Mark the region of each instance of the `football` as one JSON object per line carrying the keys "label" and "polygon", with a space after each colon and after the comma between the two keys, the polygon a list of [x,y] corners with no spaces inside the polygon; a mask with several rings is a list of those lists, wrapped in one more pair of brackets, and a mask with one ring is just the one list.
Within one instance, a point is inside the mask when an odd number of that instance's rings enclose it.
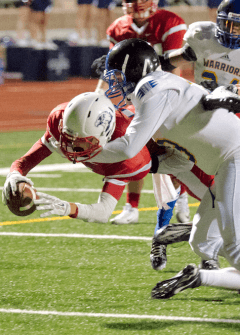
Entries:
{"label": "football", "polygon": [[18,182],[17,185],[17,191],[15,197],[12,193],[12,191],[10,191],[10,198],[7,202],[7,205],[10,211],[14,214],[18,216],[27,216],[31,214],[36,210],[36,206],[34,205],[33,200],[37,198],[36,194],[36,190],[29,184],[25,182]]}

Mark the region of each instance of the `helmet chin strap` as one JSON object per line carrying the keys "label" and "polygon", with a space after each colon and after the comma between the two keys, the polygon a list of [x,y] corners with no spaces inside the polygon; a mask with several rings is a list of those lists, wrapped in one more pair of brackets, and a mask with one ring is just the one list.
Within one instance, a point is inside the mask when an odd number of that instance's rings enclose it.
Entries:
{"label": "helmet chin strap", "polygon": [[127,96],[126,95],[125,101],[127,105],[132,105],[132,101],[131,96],[132,98],[132,93],[130,94]]}

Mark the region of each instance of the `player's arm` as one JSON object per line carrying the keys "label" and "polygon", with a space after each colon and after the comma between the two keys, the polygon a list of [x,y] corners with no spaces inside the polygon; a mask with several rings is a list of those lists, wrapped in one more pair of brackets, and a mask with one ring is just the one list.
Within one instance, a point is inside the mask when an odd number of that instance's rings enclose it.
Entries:
{"label": "player's arm", "polygon": [[202,97],[201,101],[203,106],[205,110],[213,110],[219,108],[225,108],[229,110],[230,112],[239,113],[240,109],[240,104],[239,87],[236,85],[230,84],[226,86],[220,86],[214,90],[209,94]]}
{"label": "player's arm", "polygon": [[[188,50],[186,51],[183,45],[183,40],[187,30],[187,26],[182,18],[174,13],[167,13],[166,20],[164,24],[163,32],[165,33],[161,36],[162,42],[162,48],[163,56],[159,56],[161,65],[163,70],[169,72],[179,75],[180,71],[179,67],[186,63],[186,59],[183,57],[188,57]],[[169,60],[171,56],[171,61]]]}
{"label": "player's arm", "polygon": [[103,163],[113,163],[133,158],[149,141],[160,127],[172,109],[174,109],[178,103],[178,92],[174,90],[168,90],[166,91],[162,91],[142,103],[138,101],[139,108],[135,110],[135,115],[128,128],[124,136],[107,143],[102,150],[94,159],[96,162]]}
{"label": "player's arm", "polygon": [[[93,76],[99,78],[97,86],[95,90],[95,92],[102,94],[109,88],[107,83],[103,80],[103,73],[105,69],[105,65],[106,57],[108,55],[104,55],[100,57],[93,62],[91,67]],[[107,39],[110,41],[109,50],[113,48],[113,46],[118,42],[110,35],[113,35],[115,31],[114,24],[116,23],[112,23],[107,30]]]}
{"label": "player's arm", "polygon": [[53,153],[43,144],[41,139],[39,139],[24,156],[18,159],[14,162],[12,164],[10,168],[10,172],[14,171],[18,171],[24,176],[26,176],[30,170],[31,170],[36,166],[43,160]]}
{"label": "player's arm", "polygon": [[92,222],[106,223],[109,219],[116,206],[116,205],[122,194],[125,187],[126,183],[114,179],[109,182],[105,182],[103,189],[100,195],[97,203],[92,204],[70,203],[47,194],[39,192],[37,194],[39,199],[34,201],[37,207],[37,210],[44,211],[40,216],[45,217],[52,215],[70,216],[71,218],[75,218],[83,220],[83,221]]}
{"label": "player's arm", "polygon": [[197,59],[196,55],[193,49],[186,43],[182,48],[178,49],[166,54],[163,56],[159,56],[159,59],[161,64],[162,70],[166,71],[170,71],[170,72],[177,68],[181,67],[186,64],[190,62],[195,62]]}
{"label": "player's arm", "polygon": [[[10,189],[15,194],[17,187],[17,183],[24,181],[28,183],[33,186],[33,182],[28,178],[26,176],[30,170],[31,170],[52,153],[55,150],[48,144],[48,140],[51,136],[48,129],[52,128],[48,126],[46,131],[43,137],[36,142],[26,154],[22,157],[13,162],[10,169],[10,173],[8,174],[3,188],[2,195],[2,200],[5,205],[10,196]],[[52,112],[47,119],[50,125],[53,120],[52,124],[56,123],[58,125],[59,121],[55,117],[55,113]]]}
{"label": "player's arm", "polygon": [[10,173],[8,174],[3,188],[2,195],[2,200],[5,205],[7,200],[9,200],[10,194],[10,190],[12,190],[14,196],[17,189],[17,182],[25,182],[33,186],[33,182],[28,178],[26,176],[29,171],[34,167],[40,163],[40,162],[51,154],[51,152],[46,146],[42,144],[41,139],[39,139],[26,154],[22,157],[13,162],[10,169]]}
{"label": "player's arm", "polygon": [[99,79],[95,92],[102,94],[108,89],[108,84],[102,79],[103,77],[103,73],[105,69],[105,67],[106,55],[104,55],[100,57],[96,59],[95,59],[91,66],[92,73],[93,77],[95,77],[99,78]]}

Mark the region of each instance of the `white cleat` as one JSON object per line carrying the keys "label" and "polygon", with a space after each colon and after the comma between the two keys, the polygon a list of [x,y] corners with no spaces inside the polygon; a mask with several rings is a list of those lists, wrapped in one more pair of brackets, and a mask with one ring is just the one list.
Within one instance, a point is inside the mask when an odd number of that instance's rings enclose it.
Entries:
{"label": "white cleat", "polygon": [[181,223],[186,223],[190,221],[190,212],[188,204],[188,196],[187,192],[184,192],[184,193],[180,195],[175,205],[175,212],[177,221]]}
{"label": "white cleat", "polygon": [[109,221],[113,224],[125,224],[138,223],[139,217],[139,213],[137,208],[133,208],[128,202],[123,208],[123,210],[120,214],[116,216],[112,219]]}

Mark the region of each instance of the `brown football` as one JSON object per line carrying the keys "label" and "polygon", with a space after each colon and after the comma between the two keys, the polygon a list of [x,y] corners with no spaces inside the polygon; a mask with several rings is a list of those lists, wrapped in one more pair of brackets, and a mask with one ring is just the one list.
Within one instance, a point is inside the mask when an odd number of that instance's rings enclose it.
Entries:
{"label": "brown football", "polygon": [[12,191],[10,191],[10,198],[8,202],[7,200],[7,205],[10,211],[14,214],[18,216],[27,216],[34,212],[36,210],[36,206],[34,205],[33,200],[37,198],[36,194],[36,190],[29,184],[24,182],[18,182],[17,185],[17,191],[15,197],[12,193]]}

